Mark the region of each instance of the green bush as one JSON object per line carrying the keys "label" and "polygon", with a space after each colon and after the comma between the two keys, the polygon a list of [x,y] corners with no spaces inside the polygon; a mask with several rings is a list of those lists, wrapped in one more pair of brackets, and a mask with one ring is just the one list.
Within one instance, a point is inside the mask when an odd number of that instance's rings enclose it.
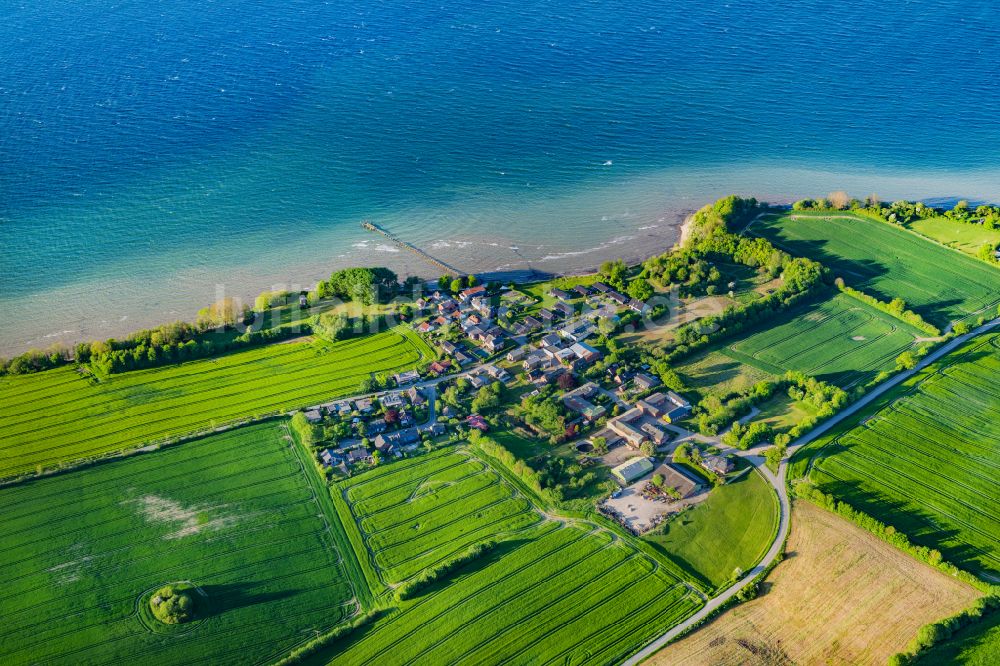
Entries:
{"label": "green bush", "polygon": [[180,624],[196,619],[198,608],[193,586],[185,584],[170,584],[161,588],[152,595],[149,602],[150,608],[157,619],[166,624]]}

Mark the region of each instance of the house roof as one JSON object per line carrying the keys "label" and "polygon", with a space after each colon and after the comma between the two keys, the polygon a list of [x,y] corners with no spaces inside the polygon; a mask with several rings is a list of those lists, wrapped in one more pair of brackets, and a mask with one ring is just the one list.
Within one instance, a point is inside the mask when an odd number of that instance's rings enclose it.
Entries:
{"label": "house roof", "polygon": [[701,487],[701,480],[693,478],[689,473],[670,463],[662,463],[653,473],[664,475],[664,485],[673,487],[680,493],[682,497],[687,497]]}

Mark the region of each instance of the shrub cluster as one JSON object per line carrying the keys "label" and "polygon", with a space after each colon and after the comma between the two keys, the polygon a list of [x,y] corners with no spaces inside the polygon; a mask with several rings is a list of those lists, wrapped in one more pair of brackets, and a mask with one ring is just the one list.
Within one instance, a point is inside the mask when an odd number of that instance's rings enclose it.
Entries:
{"label": "shrub cluster", "polygon": [[414,597],[420,591],[459,568],[483,555],[497,546],[497,541],[487,540],[474,545],[457,555],[431,568],[426,569],[417,576],[405,582],[396,588],[395,595],[398,601],[402,601]]}
{"label": "shrub cluster", "polygon": [[468,437],[471,443],[478,446],[488,455],[496,459],[517,476],[540,496],[550,501],[554,500],[553,493],[548,489],[544,488],[541,474],[520,459],[494,439],[483,435],[479,431],[473,430]]}

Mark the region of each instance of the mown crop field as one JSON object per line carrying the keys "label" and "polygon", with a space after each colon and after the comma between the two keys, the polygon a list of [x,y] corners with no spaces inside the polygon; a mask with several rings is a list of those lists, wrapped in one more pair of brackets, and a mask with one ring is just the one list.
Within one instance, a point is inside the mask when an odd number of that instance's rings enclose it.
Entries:
{"label": "mown crop field", "polygon": [[[852,523],[807,501],[794,503],[787,549],[789,555],[769,574],[762,588],[767,591],[754,600],[730,608],[722,615],[659,651],[646,663],[652,666],[724,666],[814,664],[886,664],[892,654],[903,651],[921,626],[961,611],[980,595],[975,589],[914,559]],[[930,660],[927,664],[952,663]]]}
{"label": "mown crop field", "polygon": [[518,664],[616,664],[656,636],[694,612],[702,602],[676,579],[622,540],[590,526],[566,526],[548,522],[519,535],[424,594],[402,604],[399,609],[323,654],[324,661],[339,664],[408,663]]}
{"label": "mown crop field", "polygon": [[759,562],[771,544],[778,527],[778,500],[768,482],[758,472],[750,471],[742,476],[714,490],[704,502],[674,518],[665,525],[663,532],[646,535],[645,539],[709,583],[710,587],[718,588],[734,577],[735,570],[747,571]]}
{"label": "mown crop field", "polygon": [[810,477],[819,487],[897,528],[922,545],[940,550],[948,561],[996,581],[1000,575],[1000,394],[1000,333],[978,337],[903,384],[893,395],[851,419],[805,451],[816,454]]}
{"label": "mown crop field", "polygon": [[304,406],[356,391],[362,379],[372,372],[394,372],[412,367],[432,356],[432,351],[416,335],[402,328],[333,344],[319,341],[270,345],[228,355],[159,368],[122,373],[97,381],[69,368],[0,379],[0,478],[74,461],[204,429],[236,419]]}
{"label": "mown crop field", "polygon": [[400,582],[449,558],[475,544],[500,534],[516,532],[537,523],[542,519],[527,499],[519,496],[499,475],[478,459],[448,449],[386,466],[343,483],[333,490],[343,494],[360,529],[371,561],[384,583]]}
{"label": "mown crop field", "polygon": [[[301,461],[285,437],[282,422],[270,421],[147,453],[0,489],[3,537],[0,541],[0,577],[4,582],[0,650],[5,663],[137,663],[178,664],[259,663],[272,661],[318,632],[327,629],[354,612],[353,588],[342,567],[331,529]],[[148,596],[165,583],[189,581],[205,591],[208,601],[194,623],[162,625],[148,611]]]}
{"label": "mown crop field", "polygon": [[743,392],[751,388],[756,382],[776,379],[774,374],[735,359],[716,349],[695,356],[677,366],[677,370],[681,375],[686,385],[696,389],[703,396],[714,394],[719,396]]}
{"label": "mown crop field", "polygon": [[782,374],[788,370],[796,370],[845,388],[870,379],[880,370],[892,369],[896,356],[912,347],[920,331],[844,294],[836,294],[827,300],[795,309],[777,322],[771,322],[721,350],[731,357],[775,374]]}
{"label": "mown crop field", "polygon": [[963,319],[987,307],[995,308],[1000,301],[1000,270],[891,225],[847,213],[829,214],[805,214],[797,213],[764,218],[750,226],[750,233],[764,237],[794,255],[813,258],[821,262],[850,285],[888,301],[895,297],[903,298],[911,308],[936,325],[943,327],[950,321]]}

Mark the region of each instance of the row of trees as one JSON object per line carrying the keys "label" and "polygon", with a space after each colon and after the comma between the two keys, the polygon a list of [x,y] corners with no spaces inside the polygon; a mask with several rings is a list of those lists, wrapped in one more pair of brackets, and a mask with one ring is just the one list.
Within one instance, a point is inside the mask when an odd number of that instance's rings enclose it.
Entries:
{"label": "row of trees", "polygon": [[940,336],[940,330],[925,320],[914,311],[907,309],[907,305],[902,298],[897,297],[890,301],[886,302],[864,292],[846,285],[841,277],[835,280],[836,287],[842,292],[875,308],[907,323],[932,336]]}
{"label": "row of trees", "polygon": [[454,277],[450,275],[442,275],[438,280],[438,285],[440,290],[455,294],[467,288],[478,286],[480,282],[477,276],[470,274],[471,275]]}

